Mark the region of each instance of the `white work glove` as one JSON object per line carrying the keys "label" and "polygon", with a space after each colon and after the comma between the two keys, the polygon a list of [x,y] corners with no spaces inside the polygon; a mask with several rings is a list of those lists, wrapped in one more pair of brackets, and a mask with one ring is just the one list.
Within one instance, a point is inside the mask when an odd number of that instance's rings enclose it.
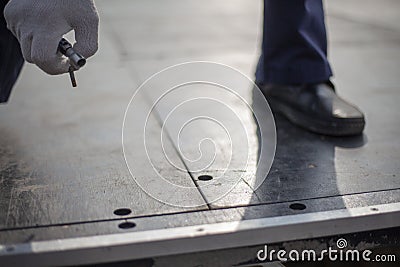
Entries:
{"label": "white work glove", "polygon": [[23,56],[26,61],[35,64],[48,74],[55,75],[68,72],[69,66],[68,60],[58,52],[58,45],[63,35],[74,29],[76,42],[74,46],[75,51],[87,58],[95,54],[98,48],[98,30],[99,18],[93,0],[10,0],[4,10],[4,15],[7,22],[7,27],[17,38],[21,46]]}

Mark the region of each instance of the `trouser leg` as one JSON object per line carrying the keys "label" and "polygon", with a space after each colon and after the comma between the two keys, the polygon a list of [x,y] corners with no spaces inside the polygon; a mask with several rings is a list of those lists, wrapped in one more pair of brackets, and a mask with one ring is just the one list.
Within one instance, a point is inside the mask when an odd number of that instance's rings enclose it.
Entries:
{"label": "trouser leg", "polygon": [[264,0],[264,21],[262,51],[256,72],[256,82],[262,84],[291,84],[314,83],[326,81],[333,75],[327,57],[327,41],[322,0]]}

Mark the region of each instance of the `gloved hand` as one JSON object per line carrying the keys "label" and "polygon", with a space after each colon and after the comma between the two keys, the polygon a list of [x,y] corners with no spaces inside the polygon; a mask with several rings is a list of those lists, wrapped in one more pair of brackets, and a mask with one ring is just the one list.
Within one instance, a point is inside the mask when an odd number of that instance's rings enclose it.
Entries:
{"label": "gloved hand", "polygon": [[40,68],[48,74],[55,75],[68,72],[69,64],[67,59],[57,52],[59,42],[63,35],[74,29],[76,42],[74,46],[75,51],[87,58],[95,54],[98,48],[98,30],[99,18],[93,0],[10,0],[4,10],[4,15],[7,22],[7,26],[19,41],[24,59],[28,62],[36,64]]}

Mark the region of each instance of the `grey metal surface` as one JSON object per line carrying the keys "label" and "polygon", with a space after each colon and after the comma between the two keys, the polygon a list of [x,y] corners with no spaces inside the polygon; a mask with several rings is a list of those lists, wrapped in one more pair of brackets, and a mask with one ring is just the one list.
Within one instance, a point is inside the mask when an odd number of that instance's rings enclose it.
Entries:
{"label": "grey metal surface", "polygon": [[[31,241],[45,241],[49,239],[57,239],[95,236],[96,235],[107,235],[115,233],[124,233],[157,230],[162,229],[210,224],[276,217],[299,214],[331,211],[348,208],[371,207],[385,203],[400,203],[400,190],[391,190],[389,191],[342,196],[304,200],[299,203],[305,205],[306,210],[296,210],[291,208],[291,204],[300,202],[285,202],[229,208],[214,209],[210,210],[181,212],[166,214],[162,214],[151,216],[127,216],[110,220],[95,221],[70,224],[47,225],[39,227],[24,227],[20,229],[0,230],[0,244],[7,245],[19,244]],[[125,222],[135,223],[136,227],[129,229],[120,229],[119,225]]]}
{"label": "grey metal surface", "polygon": [[[55,78],[46,76],[31,66],[26,66],[11,103],[0,107],[1,127],[1,199],[0,228],[26,227],[31,226],[90,221],[116,218],[112,211],[119,208],[129,207],[135,215],[145,215],[188,210],[183,208],[168,206],[154,200],[138,187],[129,173],[122,154],[121,137],[123,115],[128,101],[136,86],[124,68],[118,68],[117,63],[112,61],[113,55],[106,55],[111,51],[104,40],[102,53],[97,59],[101,62],[92,63],[90,67],[77,74],[81,86],[75,90],[68,87],[68,77]],[[153,159],[158,167],[166,173],[171,173],[171,179],[175,179],[188,186],[192,181],[187,173],[178,172],[162,158],[158,157]],[[160,150],[159,137],[160,128],[155,118],[149,118],[150,132],[150,147],[154,150]],[[143,167],[137,170],[140,175],[152,169],[142,154],[132,155]],[[142,143],[141,131],[132,132],[134,145]],[[102,62],[107,60],[110,67],[109,76],[102,75]],[[169,143],[165,143],[175,161],[180,160]],[[143,125],[141,114],[136,114],[137,125]],[[200,194],[192,194],[191,199],[201,199]],[[145,109],[146,101],[138,103]]]}
{"label": "grey metal surface", "polygon": [[248,246],[256,244],[279,242],[333,235],[338,233],[359,232],[384,228],[391,228],[397,226],[400,219],[400,203],[392,203],[367,207],[343,209],[325,212],[303,214],[239,221],[226,223],[202,225],[145,231],[126,234],[118,234],[86,237],[40,242],[33,242],[11,246],[0,246],[0,262],[6,265],[15,264],[22,266],[43,265],[49,266],[57,265],[63,256],[63,265],[73,265],[103,262],[109,262],[195,252]]}
{"label": "grey metal surface", "polygon": [[[213,190],[201,191],[188,195],[178,195],[166,190],[165,194],[183,204],[192,201],[205,204],[195,208],[184,208],[167,205],[152,198],[136,185],[128,170],[122,153],[121,136],[123,116],[130,98],[140,83],[156,72],[173,64],[194,60],[216,61],[235,67],[251,77],[258,55],[261,2],[237,0],[233,3],[221,1],[163,1],[159,3],[123,0],[112,2],[98,0],[97,4],[102,15],[100,51],[77,75],[79,88],[71,90],[68,77],[49,77],[30,65],[25,67],[9,104],[0,107],[0,244],[10,244],[154,230],[267,218],[399,202],[400,176],[400,143],[399,104],[400,98],[400,36],[398,2],[386,0],[384,4],[366,0],[367,12],[359,12],[358,1],[328,1],[327,6],[331,59],[335,72],[335,83],[340,94],[358,105],[366,113],[367,127],[363,136],[351,138],[327,138],[305,132],[277,116],[278,144],[274,163],[264,184],[256,192],[243,180],[225,197],[209,205],[205,201],[213,196]],[[158,168],[173,181],[194,187],[199,182],[189,166],[187,172],[178,171],[160,156],[155,158]],[[159,148],[163,109],[157,108],[159,117],[152,116],[149,123],[151,146],[156,152]],[[141,167],[137,175],[148,176],[151,183],[158,179],[142,154],[135,155],[134,150],[131,155]],[[166,142],[169,154],[183,166],[182,155],[176,152],[176,142]],[[154,92],[148,91],[141,104],[144,110],[148,110]],[[133,213],[122,217],[112,214],[117,208],[129,208]],[[135,222],[136,228],[123,230],[117,226],[126,220]],[[306,205],[305,210],[292,210],[287,207],[296,201]],[[194,141],[204,134],[201,130],[191,132]],[[131,131],[133,139],[137,135],[138,146],[142,142],[140,132]],[[246,87],[243,94],[251,101],[251,88]],[[136,114],[137,125],[143,124],[143,114]],[[230,172],[234,181],[240,173],[240,168]],[[248,115],[246,123],[255,129],[254,120]],[[210,169],[206,174],[217,176],[220,169]],[[250,135],[257,145],[256,130]],[[385,16],[374,16],[379,11]],[[247,174],[254,176],[254,169]]]}

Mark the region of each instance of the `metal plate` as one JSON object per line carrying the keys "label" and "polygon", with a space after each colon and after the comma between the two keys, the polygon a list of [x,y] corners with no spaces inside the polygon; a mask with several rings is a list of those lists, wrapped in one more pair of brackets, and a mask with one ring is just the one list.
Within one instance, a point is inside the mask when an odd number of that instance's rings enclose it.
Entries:
{"label": "metal plate", "polygon": [[[71,89],[68,77],[50,77],[31,66],[26,66],[9,103],[0,107],[0,239],[3,255],[26,255],[21,260],[41,254],[52,259],[65,247],[74,262],[94,262],[94,257],[104,254],[114,259],[126,259],[192,251],[187,248],[193,245],[193,251],[276,241],[343,233],[360,229],[369,230],[398,225],[397,209],[400,185],[400,144],[397,139],[400,134],[400,126],[396,119],[400,116],[399,103],[400,36],[396,16],[384,16],[377,22],[375,16],[366,19],[364,14],[351,14],[339,4],[329,3],[328,29],[333,33],[331,52],[338,93],[356,103],[366,113],[367,127],[363,136],[351,138],[326,138],[306,132],[288,123],[284,118],[276,117],[278,140],[275,161],[264,184],[257,190],[241,181],[227,196],[207,205],[206,201],[215,193],[211,190],[181,196],[167,190],[165,194],[183,204],[194,199],[204,205],[194,208],[171,206],[155,200],[137,186],[124,161],[121,142],[122,123],[126,106],[134,91],[146,78],[165,67],[185,61],[196,60],[218,61],[237,68],[251,77],[257,57],[260,3],[238,0],[234,4],[209,1],[205,4],[169,0],[154,4],[143,1],[120,1],[116,3],[98,0],[97,4],[102,17],[100,51],[77,75],[79,89]],[[156,165],[177,182],[194,187],[197,182],[190,165],[186,172],[179,171],[159,156]],[[153,149],[160,149],[159,137],[163,120],[161,116],[149,120]],[[139,173],[153,181],[157,179],[142,155],[136,155],[136,162],[145,166]],[[184,164],[174,142],[167,142],[167,148],[176,162]],[[141,104],[144,110],[148,109],[153,92],[147,92]],[[133,213],[121,217],[112,213],[119,208],[129,208]],[[122,241],[125,249],[105,252],[104,246],[120,246]],[[134,228],[122,229],[117,226],[126,221],[136,223]],[[305,210],[293,210],[288,207],[295,202],[305,205]],[[269,234],[277,231],[290,233],[279,238]],[[248,231],[235,231],[238,224],[248,227]],[[278,224],[291,216],[291,225]],[[329,226],[331,222],[340,225],[335,232]],[[143,124],[142,115],[137,114],[137,125]],[[260,229],[266,233],[258,239],[255,233]],[[218,168],[206,173],[212,176],[218,175]],[[295,230],[299,227],[310,227],[308,232]],[[80,257],[86,249],[95,253]],[[234,181],[238,174],[237,170],[230,173]],[[370,206],[379,206],[379,212],[370,210]],[[248,116],[247,123],[254,127],[254,121]],[[202,135],[192,131],[193,140]],[[36,246],[38,254],[33,253],[32,245]],[[236,240],[240,237],[247,242],[241,243]],[[74,247],[78,240],[83,247]],[[251,137],[257,141],[256,130]],[[392,7],[389,13],[400,9]],[[154,237],[158,232],[160,243]],[[245,93],[250,96],[249,87]],[[145,247],[150,254],[144,254]]]}

